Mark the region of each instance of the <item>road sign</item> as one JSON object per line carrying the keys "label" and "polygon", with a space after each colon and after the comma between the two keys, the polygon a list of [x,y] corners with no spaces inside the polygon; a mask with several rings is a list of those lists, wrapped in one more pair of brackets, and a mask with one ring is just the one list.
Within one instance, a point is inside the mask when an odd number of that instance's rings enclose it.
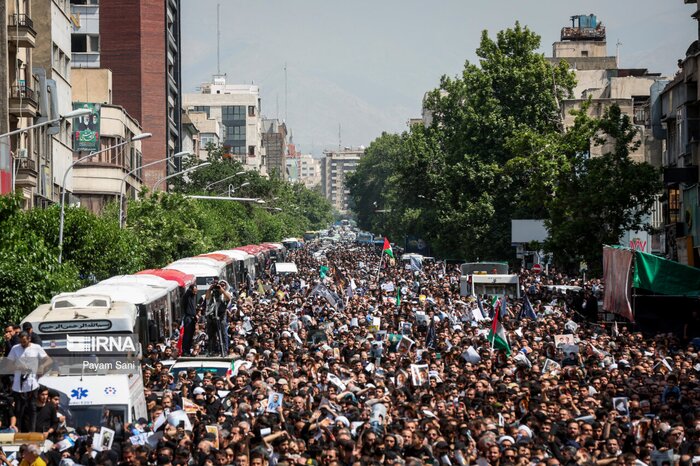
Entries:
{"label": "road sign", "polygon": [[543,268],[541,264],[533,264],[532,268],[531,269],[532,272],[538,274],[542,272]]}

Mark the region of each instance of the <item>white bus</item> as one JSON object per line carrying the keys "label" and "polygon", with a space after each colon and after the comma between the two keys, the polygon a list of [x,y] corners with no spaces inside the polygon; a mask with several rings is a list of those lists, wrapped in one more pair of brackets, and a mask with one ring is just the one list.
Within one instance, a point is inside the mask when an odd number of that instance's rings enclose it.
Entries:
{"label": "white bus", "polygon": [[[164,269],[173,269],[194,276],[198,289],[197,299],[199,300],[205,294],[207,289],[211,283],[225,278],[225,269],[221,266],[217,266],[206,260],[193,261],[181,260],[168,265]],[[218,264],[222,264],[220,261]]]}
{"label": "white bus", "polygon": [[179,327],[180,322],[173,320],[169,304],[169,291],[165,288],[154,288],[141,283],[113,284],[100,283],[80,290],[75,293],[88,294],[99,294],[108,296],[114,301],[122,301],[134,304],[138,310],[138,334],[140,342],[144,348],[149,344],[156,344],[162,342],[171,335],[175,327]]}

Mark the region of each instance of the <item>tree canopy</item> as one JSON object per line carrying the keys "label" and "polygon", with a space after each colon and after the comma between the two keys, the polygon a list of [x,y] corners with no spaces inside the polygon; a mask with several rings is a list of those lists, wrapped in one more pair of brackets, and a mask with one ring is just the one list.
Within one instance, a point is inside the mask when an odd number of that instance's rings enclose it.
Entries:
{"label": "tree canopy", "polygon": [[[241,245],[277,241],[290,236],[300,237],[306,230],[324,228],[332,219],[331,206],[319,194],[300,185],[287,183],[275,177],[265,178],[256,173],[235,174],[242,171],[241,165],[223,158],[221,149],[212,148],[210,159],[212,165],[192,173],[190,178],[175,184],[179,192],[172,194],[143,190],[139,198],[127,203],[125,228],[119,228],[117,203],[108,204],[99,216],[79,207],[66,207],[62,264],[58,264],[58,240],[60,209],[57,205],[44,209],[21,210],[18,198],[14,196],[0,196],[0,318],[6,322],[17,321],[38,305],[49,301],[51,297],[60,292],[70,291],[115,275],[132,273],[147,268],[160,268],[175,260],[219,249],[233,248]],[[250,184],[235,195],[264,199],[266,204],[188,199],[186,194],[197,193],[219,194],[218,189],[225,190],[228,184],[221,183],[214,187],[214,193],[205,189],[208,184],[231,175]],[[185,168],[202,162],[197,160],[188,160]]]}
{"label": "tree canopy", "polygon": [[[406,235],[420,236],[430,243],[435,253],[450,258],[503,260],[515,256],[510,239],[510,220],[516,218],[544,219],[550,232],[549,249],[556,252],[563,264],[585,259],[594,262],[601,253],[602,242],[616,242],[622,232],[640,226],[658,190],[658,172],[647,164],[634,163],[628,156],[634,145],[634,127],[615,105],[600,120],[587,116],[585,108],[578,113],[574,127],[564,129],[560,103],[570,96],[575,85],[575,77],[564,62],[552,66],[538,51],[541,37],[516,22],[515,27],[499,32],[493,39],[484,30],[477,52],[478,64],[466,63],[460,76],[442,78],[439,87],[427,93],[424,104],[429,124],[412,126],[402,134],[383,134],[369,146],[355,173],[348,181],[359,225],[363,228],[400,238]],[[603,139],[615,141],[611,153],[598,158],[589,158],[591,144],[601,144]],[[609,180],[625,180],[612,187]],[[577,222],[588,222],[584,230]]]}

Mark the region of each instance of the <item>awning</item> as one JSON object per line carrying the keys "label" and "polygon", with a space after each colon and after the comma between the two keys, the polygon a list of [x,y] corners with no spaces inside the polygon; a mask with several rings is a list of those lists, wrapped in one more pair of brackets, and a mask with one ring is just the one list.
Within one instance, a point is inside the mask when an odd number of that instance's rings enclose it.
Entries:
{"label": "awning", "polygon": [[700,296],[700,269],[682,264],[635,250],[635,257],[633,287],[648,290],[660,294],[672,296],[684,296],[689,297]]}

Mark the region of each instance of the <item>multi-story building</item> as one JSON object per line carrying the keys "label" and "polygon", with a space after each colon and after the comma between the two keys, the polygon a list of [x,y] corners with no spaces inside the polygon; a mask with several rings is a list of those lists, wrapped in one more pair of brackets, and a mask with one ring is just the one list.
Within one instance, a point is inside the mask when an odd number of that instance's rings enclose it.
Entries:
{"label": "multi-story building", "polygon": [[[33,49],[35,48],[37,32],[34,26],[30,0],[23,0],[18,2],[5,2],[0,12],[0,33],[2,40],[0,47],[0,57],[4,63],[0,67],[0,86],[3,92],[0,99],[0,133],[5,133],[33,125],[39,112],[39,82],[33,71]],[[34,206],[39,180],[39,172],[44,172],[40,163],[40,154],[47,154],[39,144],[46,129],[34,130],[13,136],[0,139],[0,193],[4,194],[17,190],[23,194],[24,208]]]}
{"label": "multi-story building", "polygon": [[207,119],[213,119],[219,124],[219,130],[218,137],[226,152],[243,164],[245,169],[258,171],[265,174],[266,170],[262,140],[262,122],[260,114],[260,94],[258,86],[252,85],[246,85],[226,84],[226,76],[214,76],[212,82],[202,84],[200,93],[186,93],[183,97],[183,105],[187,112],[201,112],[205,114]]}
{"label": "multi-story building", "polygon": [[[142,185],[142,142],[130,140],[142,132],[140,124],[121,106],[112,104],[112,72],[106,69],[76,68],[72,73],[74,86],[73,97],[76,107],[90,106],[94,110],[93,127],[99,138],[91,149],[97,152],[127,141],[127,144],[105,151],[76,165],[73,169],[72,193],[80,205],[94,212],[100,212],[108,202],[118,200],[122,193],[125,199],[136,197]],[[84,142],[77,137],[74,142],[79,149]],[[78,122],[76,132],[81,131],[82,125]],[[75,158],[82,156],[81,152],[75,151]]]}
{"label": "multi-story building", "polygon": [[[68,0],[32,0],[32,6],[35,28],[41,32],[37,35],[33,58],[33,68],[39,79],[40,89],[47,88],[47,107],[53,107],[59,115],[66,114],[72,110],[71,65],[71,24]],[[39,194],[54,202],[58,202],[65,174],[73,159],[72,134],[73,121],[63,120],[46,131],[47,137],[43,143],[46,149],[46,161],[43,165],[44,172],[39,174],[50,178],[46,182],[53,184],[53,188]],[[67,177],[65,189],[72,192],[72,179]],[[49,115],[42,115],[38,120],[46,119]]]}
{"label": "multi-story building", "polygon": [[[660,83],[652,90],[659,94],[659,98],[651,110],[655,135],[663,140],[664,145],[662,154],[665,207],[664,212],[667,257],[688,265],[700,266],[700,207],[698,189],[700,158],[700,97],[698,93],[698,72],[700,61],[700,32],[697,40],[690,44],[683,59],[679,61],[680,71],[667,83]],[[683,0],[687,4],[694,4],[695,11],[691,16],[696,20],[700,19],[700,6],[696,0]]]}
{"label": "multi-story building", "polygon": [[345,185],[345,179],[349,174],[354,172],[360,160],[364,155],[365,151],[364,148],[354,149],[347,147],[345,149],[334,151],[324,151],[324,157],[321,161],[321,183],[322,193],[339,213],[344,214],[349,211],[349,190]]}
{"label": "multi-story building", "polygon": [[321,161],[315,158],[310,154],[301,154],[298,159],[298,180],[308,188],[313,188],[318,187],[321,183]]}
{"label": "multi-story building", "polygon": [[[189,111],[191,112],[185,112],[188,119],[197,129],[198,134],[197,149],[194,153],[202,160],[206,161],[208,157],[208,148],[211,144],[212,147],[217,147],[222,143],[219,137],[220,131],[220,124],[215,118],[209,118],[205,112]],[[189,150],[188,148],[183,146],[183,150]],[[183,122],[185,118],[183,115]]]}
{"label": "multi-story building", "polygon": [[[142,124],[144,130],[154,135],[143,142],[144,164],[164,158],[180,151],[181,111],[180,16],[180,0],[111,0],[105,3],[94,0],[71,0],[72,7],[74,68],[107,68],[113,71],[113,102],[124,107],[128,113]],[[150,186],[165,175],[178,169],[178,159],[174,159],[169,163],[156,164],[144,170],[144,182]]]}
{"label": "multi-story building", "polygon": [[70,16],[73,27],[71,41],[71,49],[72,55],[71,66],[75,68],[100,68],[100,15],[99,0],[71,0]]}
{"label": "multi-story building", "polygon": [[[553,57],[549,59],[550,63],[557,64],[564,60],[575,73],[577,82],[572,98],[564,99],[561,103],[563,126],[568,127],[573,126],[575,118],[571,111],[580,109],[590,100],[588,114],[594,117],[602,117],[605,111],[614,104],[618,105],[623,113],[629,116],[638,129],[638,138],[639,146],[630,154],[630,158],[637,162],[646,162],[657,167],[661,167],[661,142],[653,135],[649,110],[652,104],[652,86],[666,79],[657,73],[651,73],[644,69],[626,69],[618,67],[618,58],[608,54],[605,28],[595,15],[579,15],[571,17],[572,25],[561,29],[561,40],[553,44]],[[646,252],[661,252],[664,248],[663,238],[661,234],[650,234],[646,231],[632,231],[624,233],[621,243],[626,246],[641,247]],[[662,204],[658,200],[647,225],[658,231],[662,226],[661,217]],[[595,157],[611,151],[614,140],[602,145],[591,145],[590,156]]]}
{"label": "multi-story building", "polygon": [[286,161],[287,147],[287,131],[286,124],[276,119],[262,119],[262,144],[264,148],[267,173],[271,175],[275,174],[282,179],[287,179]]}
{"label": "multi-story building", "polygon": [[198,129],[195,123],[191,120],[186,112],[183,112],[181,119],[181,146],[183,151],[188,152],[192,154],[196,154],[198,158],[202,151],[200,145],[200,137]]}
{"label": "multi-story building", "polygon": [[[70,51],[70,44],[61,33],[61,26],[66,17],[64,13],[65,4],[52,0],[40,5],[36,1],[23,0],[15,2],[4,2],[7,15],[3,14],[0,23],[3,34],[2,54],[7,60],[7,66],[0,67],[0,87],[6,88],[5,100],[0,101],[0,134],[57,119],[60,114],[70,110],[70,103],[66,109],[65,95],[70,101],[70,87],[65,79],[66,49]],[[71,155],[61,150],[60,143],[55,158],[51,147],[55,140],[64,143],[69,136],[71,122],[63,120],[50,125],[44,126],[0,140],[0,160],[1,190],[3,194],[14,191],[21,193],[24,208],[47,205],[57,200],[63,173]],[[38,23],[34,22],[34,5],[38,8]],[[37,51],[42,67],[35,67]],[[52,13],[56,15],[55,22],[51,20]]]}

